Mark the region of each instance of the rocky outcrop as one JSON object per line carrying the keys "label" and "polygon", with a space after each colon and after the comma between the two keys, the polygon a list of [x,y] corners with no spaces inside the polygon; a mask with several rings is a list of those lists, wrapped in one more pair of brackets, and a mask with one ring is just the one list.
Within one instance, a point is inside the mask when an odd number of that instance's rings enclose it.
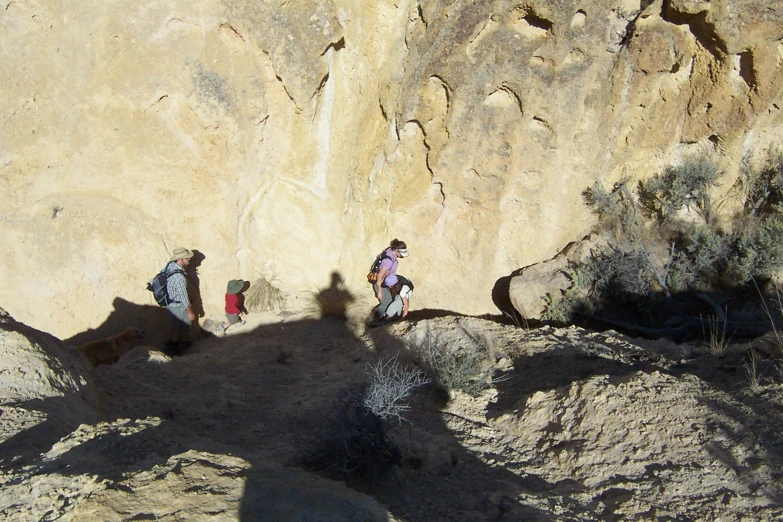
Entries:
{"label": "rocky outcrop", "polygon": [[[138,346],[116,364],[97,367],[91,377],[78,377],[79,359],[69,363],[51,337],[16,323],[2,326],[0,388],[26,400],[14,403],[3,397],[3,439],[0,443],[0,518],[11,520],[93,520],[170,519],[369,521],[623,519],[665,518],[681,520],[741,519],[751,513],[757,520],[780,520],[783,465],[780,454],[783,398],[775,359],[747,358],[748,346],[730,346],[718,357],[694,345],[678,346],[666,341],[631,340],[610,331],[595,333],[575,327],[526,329],[468,317],[448,317],[395,324],[367,335],[354,335],[343,321],[297,318],[199,342],[184,355],[173,359],[157,351]],[[435,352],[447,355],[427,376],[448,384],[448,401],[434,389],[421,387],[399,403],[407,423],[389,422],[383,432],[399,451],[400,464],[365,487],[375,498],[298,468],[308,450],[331,451],[334,447],[321,445],[324,427],[336,429],[335,406],[351,404],[349,392],[366,380],[368,365],[398,360],[413,365]],[[93,382],[105,391],[105,422],[95,420],[89,391]],[[63,423],[44,440],[32,421],[58,419]],[[462,390],[476,378],[488,386],[470,396]],[[19,334],[26,339],[21,354],[9,349]],[[13,442],[27,437],[42,443],[30,448]],[[748,368],[764,378],[749,387]],[[39,416],[9,418],[21,409]],[[6,440],[9,426],[18,432]],[[51,408],[38,407],[56,399]]]}
{"label": "rocky outcrop", "polygon": [[[116,399],[131,410],[139,397],[167,401],[177,396],[193,405],[197,399],[184,393],[186,382],[204,389],[203,381],[181,377],[174,368],[164,381],[177,383],[173,390],[163,394],[156,379],[162,365],[173,365],[170,357],[144,347],[134,349],[117,363],[116,383],[130,394],[100,401],[95,371],[81,354],[54,337],[15,321],[0,308],[0,518],[7,520],[114,520],[149,518],[252,520],[396,521],[378,502],[341,484],[274,462],[249,461],[231,453],[249,453],[239,445],[229,451],[220,437],[202,438],[173,420],[175,414],[169,409],[167,419],[151,416],[118,419],[106,403]],[[99,410],[115,420],[105,423]],[[236,420],[225,424],[233,430]]]}
{"label": "rocky outcrop", "polygon": [[49,334],[36,330],[16,321],[0,309],[0,415],[0,467],[20,466],[28,463],[50,449],[53,444],[83,423],[92,423],[100,420],[98,391],[94,384],[88,361],[80,354]]}
{"label": "rocky outcrop", "polygon": [[606,244],[605,239],[598,235],[592,235],[570,244],[551,259],[521,269],[514,273],[510,280],[509,289],[509,297],[514,310],[525,320],[540,321],[546,309],[547,296],[558,297],[574,284],[568,274],[568,269],[584,261],[595,251],[600,251]]}
{"label": "rocky outcrop", "polygon": [[338,271],[349,287],[360,289],[370,260],[394,236],[408,241],[411,255],[399,269],[417,283],[416,306],[472,313],[491,312],[494,282],[518,269],[550,258],[593,225],[579,193],[598,179],[643,178],[695,151],[715,154],[729,175],[780,140],[783,120],[783,12],[773,0],[530,2],[395,1],[355,2],[221,0],[198,2],[106,2],[87,8],[74,3],[6,2],[0,24],[2,98],[0,115],[0,298],[19,319],[64,338],[103,324],[116,297],[140,304],[154,304],[143,286],[179,244],[202,252],[198,287],[208,315],[220,316],[226,280],[273,280],[295,308],[299,297],[327,286],[332,272]]}

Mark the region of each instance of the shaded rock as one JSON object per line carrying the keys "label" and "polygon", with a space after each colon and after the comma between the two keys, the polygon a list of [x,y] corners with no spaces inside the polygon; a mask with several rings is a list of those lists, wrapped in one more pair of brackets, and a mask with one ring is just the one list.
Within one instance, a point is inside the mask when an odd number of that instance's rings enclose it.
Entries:
{"label": "shaded rock", "polygon": [[516,311],[523,317],[529,320],[541,320],[546,307],[545,297],[549,294],[555,296],[571,287],[572,282],[566,272],[570,265],[580,263],[590,256],[592,251],[600,248],[606,244],[605,240],[599,236],[595,235],[587,237],[580,241],[571,243],[552,259],[520,269],[511,279],[509,290],[509,296]]}
{"label": "shaded rock", "polygon": [[16,321],[6,313],[0,319],[0,456],[1,467],[23,464],[33,459],[82,423],[96,422],[99,418],[99,395],[93,381],[90,365],[82,355],[47,333],[36,330]]}

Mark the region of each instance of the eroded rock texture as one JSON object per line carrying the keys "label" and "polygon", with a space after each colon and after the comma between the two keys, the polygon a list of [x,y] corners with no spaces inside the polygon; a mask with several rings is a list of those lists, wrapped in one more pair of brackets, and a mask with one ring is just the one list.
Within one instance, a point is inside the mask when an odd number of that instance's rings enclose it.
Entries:
{"label": "eroded rock texture", "polygon": [[593,224],[579,193],[594,182],[646,177],[695,150],[717,154],[727,172],[736,174],[742,157],[757,157],[780,140],[783,73],[783,10],[775,0],[658,1],[637,0],[549,1],[269,1],[30,2],[5,0],[0,18],[0,222],[0,298],[18,318],[63,337],[103,324],[117,297],[139,304],[153,304],[143,284],[163,264],[174,245],[200,250],[199,285],[206,315],[220,315],[226,281],[233,278],[274,280],[295,308],[298,295],[325,287],[333,270],[359,290],[371,258],[395,236],[408,241],[411,254],[399,270],[417,282],[416,306],[475,313],[496,311],[491,296],[497,280],[518,268],[548,259]]}

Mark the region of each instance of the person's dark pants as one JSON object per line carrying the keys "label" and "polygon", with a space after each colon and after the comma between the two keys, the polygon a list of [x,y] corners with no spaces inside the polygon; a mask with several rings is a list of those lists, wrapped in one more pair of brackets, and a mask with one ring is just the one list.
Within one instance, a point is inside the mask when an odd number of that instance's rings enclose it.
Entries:
{"label": "person's dark pants", "polygon": [[173,304],[166,307],[173,317],[174,334],[172,337],[172,341],[177,341],[187,339],[189,338],[191,327],[191,322],[188,316],[185,308],[180,305]]}

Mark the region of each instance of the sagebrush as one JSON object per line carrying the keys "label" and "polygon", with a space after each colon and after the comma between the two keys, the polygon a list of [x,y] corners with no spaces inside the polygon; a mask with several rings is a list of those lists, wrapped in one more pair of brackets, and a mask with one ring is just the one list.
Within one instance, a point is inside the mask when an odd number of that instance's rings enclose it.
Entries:
{"label": "sagebrush", "polygon": [[[724,173],[715,159],[707,155],[693,155],[638,184],[633,191],[627,178],[608,189],[598,182],[583,191],[584,201],[605,229],[613,233],[607,248],[595,252],[584,262],[570,266],[566,272],[572,283],[569,289],[559,294],[547,296],[544,318],[557,323],[568,323],[585,316],[613,318],[640,318],[651,321],[672,323],[674,315],[683,315],[682,303],[691,296],[693,301],[723,295],[724,302],[757,281],[767,281],[783,270],[783,153],[771,153],[764,164],[755,169],[745,164],[740,175],[721,200],[715,202],[713,195],[725,182]],[[733,199],[740,203],[731,207],[726,203]],[[733,216],[725,213],[726,208],[732,208]]]}
{"label": "sagebrush", "polygon": [[461,328],[467,341],[456,345],[446,342],[437,335],[428,331],[423,341],[410,347],[413,352],[418,354],[423,365],[431,376],[434,383],[442,390],[448,392],[459,390],[472,396],[477,396],[483,391],[507,378],[503,375],[497,375],[496,363],[500,355],[491,350],[488,340],[465,329]]}

